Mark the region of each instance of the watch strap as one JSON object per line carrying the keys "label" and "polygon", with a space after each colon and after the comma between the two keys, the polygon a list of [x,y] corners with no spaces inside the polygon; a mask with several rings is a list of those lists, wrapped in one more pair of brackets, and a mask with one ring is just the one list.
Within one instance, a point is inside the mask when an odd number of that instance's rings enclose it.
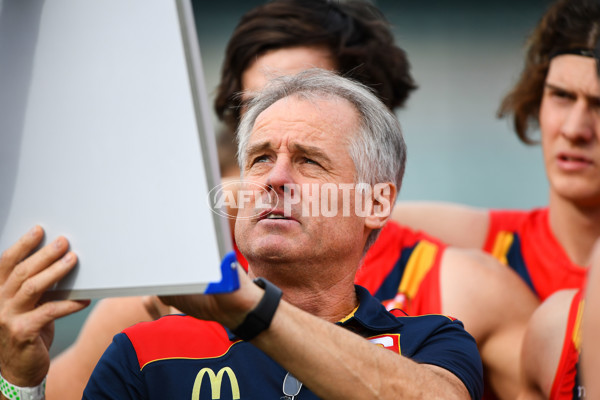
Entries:
{"label": "watch strap", "polygon": [[245,341],[249,341],[265,330],[269,327],[282,296],[282,290],[267,280],[259,277],[253,280],[256,285],[264,289],[265,293],[256,307],[248,313],[243,322],[237,328],[232,330],[235,335]]}

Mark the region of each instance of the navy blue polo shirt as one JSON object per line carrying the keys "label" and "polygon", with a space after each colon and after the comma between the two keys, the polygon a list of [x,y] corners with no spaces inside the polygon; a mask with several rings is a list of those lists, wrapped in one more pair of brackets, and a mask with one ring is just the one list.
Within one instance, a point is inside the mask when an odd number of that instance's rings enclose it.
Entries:
{"label": "navy blue polo shirt", "polygon": [[[287,371],[252,344],[238,339],[220,324],[182,315],[168,315],[156,321],[137,324],[116,335],[94,370],[84,393],[83,399],[218,399],[225,400],[244,399],[278,399],[284,396],[282,385]],[[473,399],[480,399],[483,391],[482,364],[474,339],[465,331],[461,322],[442,315],[431,315],[411,317],[388,311],[362,287],[356,286],[360,306],[354,312],[338,324],[381,346],[418,362],[439,366],[455,374],[465,385]],[[303,386],[296,400],[317,399],[310,389]]]}

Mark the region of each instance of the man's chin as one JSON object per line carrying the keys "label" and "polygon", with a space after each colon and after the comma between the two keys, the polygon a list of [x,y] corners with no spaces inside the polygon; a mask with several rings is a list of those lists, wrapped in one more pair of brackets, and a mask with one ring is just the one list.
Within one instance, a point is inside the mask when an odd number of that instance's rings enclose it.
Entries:
{"label": "man's chin", "polygon": [[289,243],[269,243],[267,244],[263,244],[259,246],[254,246],[246,249],[248,254],[245,256],[250,263],[284,263],[297,261],[300,257],[296,256],[293,248],[290,247]]}

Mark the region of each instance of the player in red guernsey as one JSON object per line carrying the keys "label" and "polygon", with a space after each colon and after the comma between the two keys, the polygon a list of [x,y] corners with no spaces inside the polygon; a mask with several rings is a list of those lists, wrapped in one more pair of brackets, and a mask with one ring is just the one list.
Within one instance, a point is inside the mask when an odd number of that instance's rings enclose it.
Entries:
{"label": "player in red guernsey", "polygon": [[579,349],[571,333],[578,332],[577,301],[572,302],[574,293],[582,287],[595,241],[600,235],[600,45],[600,2],[589,0],[560,0],[553,5],[544,16],[532,36],[524,70],[520,80],[501,105],[501,114],[513,114],[517,134],[526,143],[536,142],[527,135],[531,123],[540,127],[545,166],[550,185],[549,206],[531,211],[490,211],[454,205],[411,204],[397,208],[396,217],[403,222],[435,234],[451,244],[466,247],[483,248],[516,271],[538,297],[547,300],[532,319],[523,347],[523,368],[526,383],[520,399],[552,398],[580,398],[586,390],[577,383],[576,361]]}
{"label": "player in red guernsey", "polygon": [[530,144],[539,142],[530,135],[533,127],[539,126],[546,173],[549,181],[549,203],[546,208],[522,212],[486,210],[454,205],[416,203],[400,205],[395,211],[395,218],[416,229],[422,229],[452,245],[485,249],[513,268],[541,299],[545,299],[556,290],[581,287],[595,241],[600,235],[600,88],[598,67],[600,60],[600,2],[593,0],[558,0],[545,14],[530,38],[525,66],[520,79],[502,103],[499,115],[512,115],[516,132],[523,142]]}

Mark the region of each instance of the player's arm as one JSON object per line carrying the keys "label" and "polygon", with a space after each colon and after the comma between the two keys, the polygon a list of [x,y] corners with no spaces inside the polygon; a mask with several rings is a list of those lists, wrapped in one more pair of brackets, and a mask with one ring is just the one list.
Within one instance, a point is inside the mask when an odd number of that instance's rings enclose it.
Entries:
{"label": "player's arm", "polygon": [[483,248],[489,227],[489,214],[487,210],[457,204],[437,202],[397,202],[392,213],[392,219],[401,224],[416,230],[421,230],[440,239],[450,245],[465,248]]}
{"label": "player's arm", "polygon": [[528,287],[512,270],[501,264],[493,257],[479,250],[461,249],[449,246],[445,251],[441,261],[441,281],[442,313],[458,318],[463,322],[467,331],[473,335],[477,342],[488,380],[497,395],[503,399],[515,399],[518,393],[520,377],[520,362],[521,346],[528,321],[540,302]]}
{"label": "player's arm", "polygon": [[81,399],[84,388],[96,364],[111,341],[114,335],[126,328],[140,321],[147,321],[155,318],[148,313],[146,301],[151,299],[140,297],[126,297],[122,298],[112,298],[99,301],[86,320],[76,340],[69,348],[52,360],[47,380],[46,395],[47,400],[62,399]]}
{"label": "player's arm", "polygon": [[522,373],[522,386],[518,400],[526,400],[549,399],[555,375],[559,364],[566,332],[569,311],[572,299],[576,292],[575,290],[563,290],[555,293],[544,301],[533,314],[528,324],[524,339],[521,357]]}

